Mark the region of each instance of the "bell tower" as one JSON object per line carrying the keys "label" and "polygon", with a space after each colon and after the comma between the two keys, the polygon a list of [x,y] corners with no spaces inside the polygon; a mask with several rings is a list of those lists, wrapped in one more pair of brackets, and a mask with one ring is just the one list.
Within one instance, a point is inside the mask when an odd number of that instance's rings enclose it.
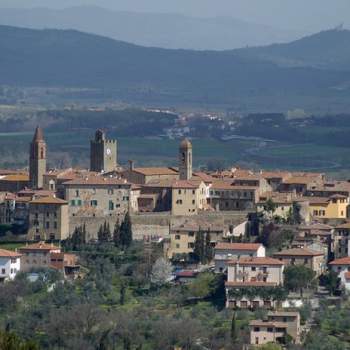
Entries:
{"label": "bell tower", "polygon": [[187,139],[185,139],[180,143],[179,152],[179,166],[180,180],[190,180],[192,177],[192,146],[191,142]]}
{"label": "bell tower", "polygon": [[97,172],[109,172],[115,170],[117,163],[117,141],[107,139],[104,131],[99,129],[95,132],[95,137],[90,143],[90,170]]}
{"label": "bell tower", "polygon": [[44,138],[42,129],[38,126],[35,131],[33,139],[30,145],[29,175],[30,185],[32,189],[38,189],[43,188],[43,177],[46,171],[46,157],[47,147]]}

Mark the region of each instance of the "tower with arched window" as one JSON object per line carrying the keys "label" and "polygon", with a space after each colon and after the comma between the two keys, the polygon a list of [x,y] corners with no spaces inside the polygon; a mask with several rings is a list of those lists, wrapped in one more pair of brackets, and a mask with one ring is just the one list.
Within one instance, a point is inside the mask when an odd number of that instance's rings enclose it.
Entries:
{"label": "tower with arched window", "polygon": [[191,142],[187,139],[185,139],[180,143],[179,152],[179,166],[180,180],[190,180],[192,177],[192,146]]}
{"label": "tower with arched window", "polygon": [[30,185],[32,189],[39,189],[43,187],[43,177],[46,171],[46,154],[47,150],[46,143],[43,136],[43,132],[41,128],[37,127],[32,141],[30,145],[30,150],[29,171]]}

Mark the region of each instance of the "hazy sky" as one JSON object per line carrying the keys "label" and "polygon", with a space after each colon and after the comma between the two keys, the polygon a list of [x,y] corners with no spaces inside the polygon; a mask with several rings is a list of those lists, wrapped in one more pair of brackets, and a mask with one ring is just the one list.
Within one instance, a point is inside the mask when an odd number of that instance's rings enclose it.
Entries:
{"label": "hazy sky", "polygon": [[38,6],[59,8],[80,5],[95,5],[116,10],[146,12],[172,12],[181,13],[194,16],[229,16],[252,22],[271,25],[276,27],[288,29],[305,29],[314,31],[334,27],[344,22],[346,27],[350,28],[350,0],[0,0],[0,6],[13,7],[29,7]]}

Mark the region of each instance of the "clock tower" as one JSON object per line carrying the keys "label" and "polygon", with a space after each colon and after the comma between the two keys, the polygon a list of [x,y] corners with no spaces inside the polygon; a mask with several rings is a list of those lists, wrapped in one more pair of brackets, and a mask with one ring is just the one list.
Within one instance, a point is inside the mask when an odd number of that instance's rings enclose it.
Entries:
{"label": "clock tower", "polygon": [[179,152],[179,166],[180,180],[190,180],[192,177],[192,146],[191,142],[187,139],[185,139],[180,143]]}
{"label": "clock tower", "polygon": [[90,142],[90,170],[98,172],[109,172],[115,170],[117,163],[117,140],[112,140],[106,139],[106,136],[103,130],[98,129],[95,134],[95,138]]}

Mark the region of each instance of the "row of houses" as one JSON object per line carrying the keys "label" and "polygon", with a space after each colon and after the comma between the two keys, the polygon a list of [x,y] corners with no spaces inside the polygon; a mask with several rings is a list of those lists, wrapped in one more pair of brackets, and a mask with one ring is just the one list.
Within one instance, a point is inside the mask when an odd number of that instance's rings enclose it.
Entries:
{"label": "row of houses", "polygon": [[51,244],[47,244],[43,242],[28,245],[26,245],[15,251],[0,249],[0,283],[9,280],[13,280],[19,272],[29,272],[41,269],[46,269],[51,268],[59,271],[63,273],[65,277],[74,277],[79,273],[80,269],[77,256],[74,254],[70,254],[62,252],[60,247]]}

